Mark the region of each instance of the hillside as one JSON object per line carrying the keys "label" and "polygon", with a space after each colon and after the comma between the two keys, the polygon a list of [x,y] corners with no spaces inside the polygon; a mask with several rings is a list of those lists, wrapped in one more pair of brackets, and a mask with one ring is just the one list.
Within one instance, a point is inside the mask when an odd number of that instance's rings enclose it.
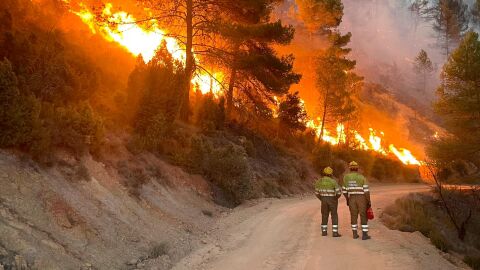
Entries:
{"label": "hillside", "polygon": [[[382,258],[374,266],[425,268],[430,260],[439,260],[431,269],[447,269],[451,264],[418,234],[406,236],[389,231],[375,219],[372,223],[372,238],[367,237],[368,227],[363,224],[365,244],[347,242],[347,236],[336,242],[319,240],[319,208],[312,185],[322,173],[343,182],[345,173],[359,170],[355,195],[368,194],[371,184],[374,212],[380,214],[392,199],[413,191],[429,192],[423,182],[427,168],[436,181],[475,179],[478,175],[478,93],[478,67],[467,60],[471,57],[469,48],[480,48],[477,33],[469,33],[460,44],[446,44],[448,51],[461,44],[446,64],[444,75],[451,78],[440,87],[435,109],[430,103],[438,69],[423,49],[418,55],[424,66],[415,73],[407,56],[418,49],[412,45],[395,53],[382,41],[398,42],[393,23],[374,30],[374,23],[412,17],[404,0],[402,5],[371,3],[355,12],[356,2],[347,0],[281,1],[259,0],[190,1],[87,0],[5,0],[0,2],[0,270],[58,269],[187,269],[243,267],[247,258],[251,269],[303,268],[316,269],[323,264],[345,268],[368,265],[380,249]],[[339,195],[342,230],[348,231],[348,213],[336,186],[329,182],[335,195]],[[335,262],[333,253],[349,257],[356,252],[356,260]],[[474,7],[457,5],[459,17],[468,9],[473,17]],[[447,98],[465,91],[456,102]],[[399,7],[398,18],[386,20]],[[468,76],[458,75],[457,70],[469,70]],[[402,263],[391,264],[399,253]],[[428,12],[438,11],[440,5],[429,8]],[[328,258],[318,256],[320,249]],[[403,63],[399,71],[395,63]]]}
{"label": "hillside", "polygon": [[[204,234],[214,226],[212,216],[220,215],[227,210],[213,203],[209,184],[201,177],[188,174],[150,155],[143,155],[135,157],[122,156],[133,159],[121,170],[129,170],[132,174],[139,170],[155,169],[145,172],[146,183],[139,187],[135,196],[122,184],[123,180],[117,169],[110,164],[95,161],[87,155],[78,163],[71,155],[64,155],[57,166],[50,168],[42,168],[27,160],[22,160],[4,152],[0,153],[0,179],[2,188],[0,192],[0,244],[0,264],[7,269],[20,261],[29,267],[20,269],[132,269],[138,264],[155,264],[158,269],[167,269],[175,262],[200,245]],[[118,162],[123,151],[119,149],[118,155],[110,162]]]}

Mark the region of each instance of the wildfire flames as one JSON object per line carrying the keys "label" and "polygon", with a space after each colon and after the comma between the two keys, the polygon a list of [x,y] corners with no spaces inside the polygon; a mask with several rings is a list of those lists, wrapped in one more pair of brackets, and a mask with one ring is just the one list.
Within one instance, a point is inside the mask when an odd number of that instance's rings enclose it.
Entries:
{"label": "wildfire flames", "polygon": [[[397,148],[395,145],[391,144],[387,147],[385,147],[383,142],[384,132],[379,132],[371,128],[370,127],[368,141],[356,130],[347,131],[352,135],[351,137],[355,140],[355,144],[358,149],[374,151],[386,156],[392,154],[398,158],[403,163],[407,165],[421,165],[421,163],[409,150],[402,148]],[[325,129],[322,136],[321,131],[321,119],[317,117],[317,121],[311,120],[307,121],[307,127],[315,131],[317,137],[321,137],[322,140],[336,146],[347,142],[347,135],[343,124],[338,124],[336,130],[336,134],[334,135],[329,131]]]}
{"label": "wildfire flames", "polygon": [[[158,47],[165,41],[168,50],[174,59],[178,60],[185,64],[185,57],[184,50],[177,40],[168,36],[165,30],[160,29],[156,20],[148,20],[148,27],[141,27],[137,22],[136,18],[124,11],[112,12],[113,4],[107,3],[101,12],[100,17],[106,21],[99,24],[96,14],[94,14],[84,3],[79,3],[80,10],[71,10],[71,12],[77,15],[90,29],[92,33],[102,35],[106,40],[117,43],[123,47],[134,56],[142,55],[143,59],[147,64],[153,58]],[[204,71],[195,73],[192,81],[195,91],[200,91],[204,94],[211,92],[217,96],[222,90],[221,82],[224,76],[222,72],[210,72]],[[69,0],[64,0],[64,2],[69,2]]]}
{"label": "wildfire flames", "polygon": [[[124,11],[112,12],[113,4],[107,3],[101,12],[101,16],[105,21],[105,23],[98,23],[96,15],[85,4],[79,3],[79,10],[71,10],[71,12],[77,15],[90,29],[92,33],[101,35],[108,41],[117,43],[123,47],[134,56],[141,55],[146,63],[150,62],[161,43],[165,42],[168,50],[174,58],[184,63],[185,59],[184,50],[177,40],[169,36],[165,30],[159,28],[158,23],[154,20],[150,20],[148,27],[142,27],[133,16]],[[358,149],[374,151],[386,156],[392,154],[397,157],[400,161],[407,165],[422,165],[412,154],[409,150],[395,147],[392,143],[386,148],[382,142],[383,132],[378,132],[370,127],[368,140],[363,137],[357,130],[350,130],[346,131],[344,124],[338,124],[336,130],[335,134],[328,130],[324,129],[323,135],[321,131],[321,118],[315,120],[310,120],[306,123],[307,127],[313,130],[318,138],[333,145],[343,144],[347,142],[347,132],[354,138],[355,144]],[[204,71],[195,74],[192,81],[195,91],[200,91],[204,94],[208,93],[212,93],[217,96],[221,94],[223,89],[221,83],[224,77],[223,72],[214,72]],[[62,0],[67,3],[71,0]]]}

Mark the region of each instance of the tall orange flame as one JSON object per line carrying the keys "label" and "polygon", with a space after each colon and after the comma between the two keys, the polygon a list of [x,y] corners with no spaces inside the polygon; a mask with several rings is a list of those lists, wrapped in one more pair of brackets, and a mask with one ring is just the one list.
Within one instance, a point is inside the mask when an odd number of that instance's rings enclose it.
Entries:
{"label": "tall orange flame", "polygon": [[[357,149],[374,151],[386,156],[392,154],[396,157],[403,163],[407,165],[421,165],[421,163],[409,150],[402,148],[398,149],[394,144],[390,144],[387,150],[382,143],[383,132],[379,132],[370,127],[368,141],[356,130],[348,130],[353,136],[351,137],[355,140]],[[347,132],[343,124],[338,124],[336,128],[336,134],[334,135],[326,129],[324,129],[321,140],[333,145],[336,145],[346,143]],[[317,117],[317,121],[312,120],[308,120],[306,124],[307,128],[313,130],[318,138],[320,137],[322,127],[321,126],[321,119]]]}
{"label": "tall orange flame", "polygon": [[[161,43],[165,42],[168,50],[175,59],[185,63],[185,56],[184,49],[177,40],[167,35],[166,31],[160,28],[156,20],[149,20],[149,25],[145,28],[138,24],[136,18],[124,11],[112,12],[113,4],[109,3],[106,4],[100,15],[107,23],[98,23],[97,17],[85,4],[81,3],[79,5],[81,9],[77,11],[71,9],[71,12],[77,15],[90,29],[95,34],[100,34],[108,41],[117,43],[124,48],[134,56],[142,55],[145,62],[150,62]],[[192,83],[195,90],[200,90],[203,94],[210,92],[217,96],[221,94],[222,88],[223,73],[219,72],[215,72],[197,71],[192,79]],[[67,2],[70,0],[63,0]]]}

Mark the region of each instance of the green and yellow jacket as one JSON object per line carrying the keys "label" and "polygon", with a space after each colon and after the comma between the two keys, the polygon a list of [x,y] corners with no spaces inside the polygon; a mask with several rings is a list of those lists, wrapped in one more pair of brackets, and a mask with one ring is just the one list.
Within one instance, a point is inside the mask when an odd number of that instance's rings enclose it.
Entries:
{"label": "green and yellow jacket", "polygon": [[355,195],[366,195],[368,200],[370,198],[369,187],[367,180],[363,175],[357,172],[353,172],[346,174],[343,179],[343,182],[342,187],[343,191],[346,196]]}
{"label": "green and yellow jacket", "polygon": [[327,176],[324,176],[316,181],[314,185],[316,194],[320,195],[322,197],[340,197],[342,193],[341,188],[335,179],[332,178]]}

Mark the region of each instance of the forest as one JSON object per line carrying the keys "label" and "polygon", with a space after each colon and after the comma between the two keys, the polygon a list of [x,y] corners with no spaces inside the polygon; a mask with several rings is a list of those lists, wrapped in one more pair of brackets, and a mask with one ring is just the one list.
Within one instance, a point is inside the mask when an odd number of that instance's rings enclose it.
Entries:
{"label": "forest", "polygon": [[[295,38],[296,28],[281,21],[276,14],[281,1],[171,1],[167,2],[141,1],[129,12],[118,10],[115,2],[96,5],[87,1],[43,1],[10,0],[2,2],[1,23],[1,125],[0,144],[2,148],[17,150],[48,166],[55,164],[55,151],[65,149],[77,157],[90,153],[100,159],[108,144],[107,137],[127,132],[125,143],[133,153],[149,151],[185,168],[204,175],[238,202],[253,195],[234,194],[238,188],[251,189],[255,162],[273,162],[279,170],[273,185],[278,187],[306,176],[306,162],[318,168],[331,164],[342,174],[342,163],[354,158],[363,160],[368,173],[379,180],[400,178],[414,181],[420,164],[433,163],[445,180],[473,182],[479,172],[480,82],[477,27],[479,3],[469,4],[458,1],[412,1],[406,4],[414,17],[429,24],[438,36],[438,49],[446,59],[440,74],[440,81],[431,114],[416,112],[410,126],[425,126],[424,122],[432,122],[438,129],[430,129],[432,134],[421,134],[414,138],[426,146],[426,155],[417,151],[418,159],[410,151],[385,142],[384,133],[371,126],[364,125],[366,106],[373,106],[388,119],[398,109],[388,88],[359,74],[349,46],[353,34],[340,31],[344,8],[342,1],[302,0],[297,5],[303,27],[300,32],[309,32],[325,44],[315,52],[312,84],[316,99],[305,101],[293,87],[303,80],[295,62],[295,52],[281,53]],[[415,59],[413,68],[418,76],[418,96],[428,91],[428,80],[435,68],[426,50],[421,49]],[[88,42],[79,40],[88,31],[95,34]],[[417,103],[409,98],[405,104],[414,111]],[[81,32],[72,30],[74,25],[89,27]],[[62,14],[63,19],[55,24],[55,14]]]}
{"label": "forest", "polygon": [[[335,161],[342,168],[340,160],[364,158],[376,178],[392,178],[402,172],[396,158],[406,164],[421,165],[420,161],[407,150],[384,144],[378,130],[363,126],[362,110],[372,93],[372,86],[387,92],[355,72],[356,61],[351,58],[349,45],[352,34],[339,31],[343,13],[342,1],[299,1],[298,10],[307,31],[323,40],[326,45],[315,53],[314,86],[318,99],[306,106],[298,91],[288,91],[302,80],[302,75],[294,67],[295,53],[280,54],[278,48],[290,44],[294,38],[296,28],[273,18],[278,1],[193,1],[165,3],[138,1],[148,14],[139,14],[139,19],[124,11],[115,11],[113,3],[94,4],[75,1],[6,1],[2,4],[1,77],[2,100],[0,145],[4,148],[16,149],[45,164],[53,163],[56,149],[63,148],[79,156],[88,152],[101,158],[106,136],[123,131],[128,133],[128,146],[134,152],[149,151],[203,174],[227,191],[237,185],[249,185],[249,162],[244,163],[245,158],[269,160],[276,155],[294,159],[297,154],[321,167]],[[427,160],[438,168],[445,179],[469,179],[478,175],[480,109],[477,49],[479,45],[478,34],[474,32],[478,21],[478,3],[471,5],[458,1],[412,1],[408,7],[417,19],[427,21],[438,36],[438,48],[447,59],[443,67],[434,108],[436,115],[432,121],[443,129],[426,142]],[[117,43],[136,55],[136,63],[131,71],[122,71],[123,79],[114,71],[121,60],[111,63],[76,41],[77,37],[58,26],[50,26],[56,13],[76,16],[94,32],[111,42]],[[427,91],[427,79],[435,69],[427,53],[423,48],[416,57],[414,68],[419,77],[419,94]],[[298,166],[282,172],[289,181],[305,174]],[[139,39],[129,45],[127,38],[132,23]],[[220,175],[232,171],[221,166],[238,168],[239,175]],[[367,129],[369,134],[363,137],[358,130]],[[318,115],[307,112],[307,106],[317,111]],[[154,31],[161,32],[160,38],[151,36]],[[244,138],[240,144],[230,137]],[[76,18],[69,17],[63,24],[70,23]],[[291,167],[285,163],[280,162],[278,167]]]}
{"label": "forest", "polygon": [[[480,0],[4,0],[0,1],[0,199],[0,269],[102,269],[169,269],[200,247],[209,248],[208,253],[222,253],[223,237],[235,235],[227,225],[245,222],[244,230],[268,225],[270,229],[251,231],[241,236],[276,233],[273,243],[244,242],[252,245],[290,248],[292,238],[300,244],[319,235],[304,224],[317,222],[320,210],[313,207],[312,185],[327,166],[333,168],[333,178],[340,179],[349,171],[349,163],[355,160],[372,186],[374,209],[380,218],[373,221],[373,242],[379,250],[396,253],[403,260],[416,253],[417,262],[436,261],[429,269],[440,269],[455,259],[440,260],[435,247],[475,269],[480,269],[479,223],[480,165]],[[391,229],[409,233],[419,231],[420,235],[395,235]],[[424,249],[415,251],[412,242]],[[295,254],[281,249],[278,254]],[[411,263],[421,270],[426,265]],[[282,227],[295,223],[295,229]],[[320,246],[307,246],[314,251]]]}

